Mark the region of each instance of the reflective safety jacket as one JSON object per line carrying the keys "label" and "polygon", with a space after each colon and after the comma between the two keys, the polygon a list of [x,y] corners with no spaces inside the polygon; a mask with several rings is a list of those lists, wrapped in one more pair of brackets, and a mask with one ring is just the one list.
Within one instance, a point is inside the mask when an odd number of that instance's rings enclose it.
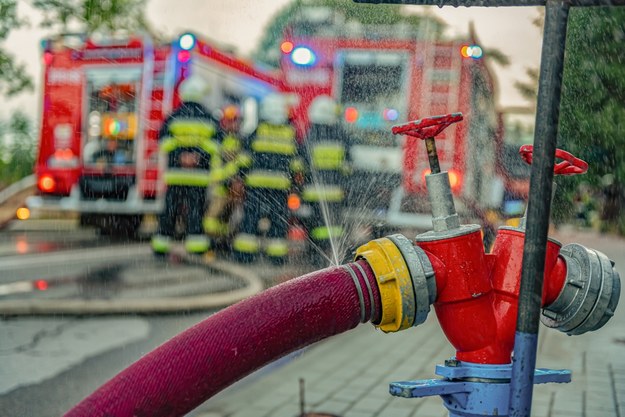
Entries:
{"label": "reflective safety jacket", "polygon": [[249,169],[251,165],[251,158],[248,152],[242,149],[242,140],[233,133],[228,133],[224,135],[221,145],[223,167],[222,172],[222,182],[214,191],[215,195],[226,196],[230,185],[230,182],[239,175],[241,171]]}
{"label": "reflective safety jacket", "polygon": [[349,145],[346,141],[346,137],[338,126],[312,125],[306,140],[309,171],[306,178],[306,185],[302,196],[305,201],[313,202],[318,201],[341,202],[344,198],[345,181],[350,172],[349,155]]}
{"label": "reflective safety jacket", "polygon": [[249,141],[248,145],[251,158],[251,163],[245,179],[246,186],[253,188],[266,188],[280,190],[288,190],[291,186],[292,174],[304,171],[304,164],[299,151],[294,128],[289,125],[273,125],[262,121]]}
{"label": "reflective safety jacket", "polygon": [[[184,103],[166,119],[160,134],[160,150],[167,155],[167,166],[163,175],[164,182],[168,185],[205,187],[219,181],[223,175],[221,153],[219,142],[221,135],[218,129],[218,124],[201,104],[191,102]],[[181,160],[184,153],[194,154],[199,162],[193,167],[183,167]]]}

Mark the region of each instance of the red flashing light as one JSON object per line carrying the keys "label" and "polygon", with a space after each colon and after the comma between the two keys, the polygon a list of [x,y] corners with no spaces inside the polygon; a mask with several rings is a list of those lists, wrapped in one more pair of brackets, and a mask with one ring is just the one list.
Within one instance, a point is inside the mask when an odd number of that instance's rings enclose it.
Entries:
{"label": "red flashing light", "polygon": [[[449,170],[448,173],[449,180],[452,191],[457,191],[459,188],[461,184],[461,176],[457,171],[453,170]],[[425,181],[425,177],[431,174],[431,170],[429,169],[424,169],[421,174],[421,177],[422,181]]]}
{"label": "red flashing light", "polygon": [[448,174],[451,188],[453,191],[457,191],[459,189],[461,181],[460,182],[461,177],[459,173],[453,170],[449,170]]}
{"label": "red flashing light", "polygon": [[54,59],[54,55],[52,52],[48,51],[45,51],[43,55],[43,60],[44,64],[48,66],[51,65]]}
{"label": "red flashing light", "polygon": [[421,178],[423,182],[425,181],[425,177],[431,174],[431,170],[429,168],[424,170],[423,170],[421,174]]}
{"label": "red flashing light", "polygon": [[345,116],[345,121],[349,123],[353,123],[357,121],[358,117],[358,110],[354,107],[347,107],[345,110],[344,118]]}
{"label": "red flashing light", "polygon": [[179,50],[177,57],[179,62],[184,63],[188,62],[190,60],[191,56],[191,52],[187,50],[181,50],[180,52]]}
{"label": "red flashing light", "polygon": [[294,48],[294,44],[292,42],[288,41],[284,41],[281,45],[280,47],[281,51],[285,54],[288,54],[292,52]]}
{"label": "red flashing light", "polygon": [[63,160],[67,161],[72,159],[75,156],[73,152],[70,148],[66,148],[64,149],[57,149],[54,154],[54,157],[59,160]]}
{"label": "red flashing light", "polygon": [[49,193],[54,191],[56,187],[56,183],[53,177],[47,174],[40,177],[38,183],[38,187],[41,191]]}
{"label": "red flashing light", "polygon": [[36,280],[34,283],[34,287],[38,290],[43,291],[47,290],[49,286],[46,280]]}
{"label": "red flashing light", "polygon": [[301,204],[301,202],[299,196],[295,194],[290,194],[288,197],[287,203],[288,207],[291,211],[295,211],[299,209]]}

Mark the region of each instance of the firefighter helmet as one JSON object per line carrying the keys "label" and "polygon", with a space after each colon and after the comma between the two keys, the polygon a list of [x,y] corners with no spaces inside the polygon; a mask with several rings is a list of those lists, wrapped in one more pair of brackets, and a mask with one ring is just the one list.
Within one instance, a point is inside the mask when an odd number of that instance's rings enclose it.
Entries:
{"label": "firefighter helmet", "polygon": [[194,102],[201,103],[205,101],[206,97],[210,92],[210,86],[201,77],[197,76],[191,76],[182,82],[179,87],[179,94],[180,98],[183,102],[187,102],[191,101]]}
{"label": "firefighter helmet", "polygon": [[309,121],[314,124],[333,125],[338,122],[338,107],[336,101],[331,97],[327,95],[320,95],[313,100],[308,111]]}
{"label": "firefighter helmet", "polygon": [[278,93],[271,93],[264,97],[260,103],[259,118],[262,120],[276,125],[283,124],[288,122],[288,106],[286,96]]}
{"label": "firefighter helmet", "polygon": [[237,131],[239,127],[241,120],[241,116],[239,108],[235,105],[229,105],[224,107],[221,113],[220,123],[222,128],[227,131]]}

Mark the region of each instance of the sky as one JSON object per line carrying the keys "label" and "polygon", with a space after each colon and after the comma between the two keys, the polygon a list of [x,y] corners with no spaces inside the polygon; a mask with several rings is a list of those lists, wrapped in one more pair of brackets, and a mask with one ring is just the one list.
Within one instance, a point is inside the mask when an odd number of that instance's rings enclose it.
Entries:
{"label": "sky", "polygon": [[[498,104],[503,107],[528,105],[512,85],[517,80],[526,80],[525,68],[539,66],[542,33],[530,23],[538,14],[537,8],[463,8],[424,6],[406,6],[416,12],[427,10],[449,23],[449,35],[467,34],[470,21],[474,23],[478,39],[485,49],[496,48],[509,56],[511,64],[505,68],[494,66],[499,88]],[[240,54],[249,55],[258,44],[264,28],[271,18],[288,0],[148,0],[146,14],[157,30],[171,37],[188,30],[235,47]],[[46,31],[36,27],[42,16],[25,1],[19,1],[19,15],[31,21],[29,27],[13,32],[3,46],[19,60],[27,65],[27,70],[35,82],[35,90],[31,93],[24,93],[10,100],[3,100],[1,108],[11,111],[19,108],[36,119],[39,108],[41,65],[39,41],[46,36]]]}

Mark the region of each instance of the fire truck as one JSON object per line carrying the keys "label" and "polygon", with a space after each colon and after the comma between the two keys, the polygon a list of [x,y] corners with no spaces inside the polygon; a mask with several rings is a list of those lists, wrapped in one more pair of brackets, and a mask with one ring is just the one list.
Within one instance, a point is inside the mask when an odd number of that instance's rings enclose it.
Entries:
{"label": "fire truck", "polygon": [[[44,69],[40,136],[35,171],[37,178],[38,195],[29,198],[27,203],[31,209],[72,211],[80,214],[81,224],[95,226],[105,233],[132,234],[136,232],[144,214],[161,212],[163,187],[159,183],[159,159],[158,142],[159,130],[166,115],[178,104],[177,86],[192,73],[200,73],[213,88],[205,103],[211,109],[219,109],[228,104],[237,104],[253,116],[256,103],[262,96],[283,86],[280,78],[262,71],[190,33],[185,33],[171,43],[159,43],[147,36],[137,36],[98,38],[81,35],[64,35],[42,41]],[[245,123],[255,123],[254,117],[248,117]]]}
{"label": "fire truck", "polygon": [[496,167],[501,139],[501,127],[495,105],[495,81],[474,35],[462,40],[437,40],[431,36],[427,20],[418,29],[403,25],[371,26],[346,22],[336,13],[320,13],[316,9],[309,19],[305,14],[287,28],[282,46],[281,67],[287,87],[298,94],[300,100],[294,113],[299,130],[306,131],[306,109],[316,96],[326,94],[336,98],[342,109],[342,123],[348,137],[353,173],[348,189],[348,218],[362,219],[391,228],[429,229],[431,225],[424,179],[429,170],[424,144],[413,138],[391,136],[392,125],[433,115],[462,112],[465,121],[450,127],[436,138],[441,168],[449,172],[459,214],[474,218],[477,211],[500,206],[503,193],[503,182]]}

